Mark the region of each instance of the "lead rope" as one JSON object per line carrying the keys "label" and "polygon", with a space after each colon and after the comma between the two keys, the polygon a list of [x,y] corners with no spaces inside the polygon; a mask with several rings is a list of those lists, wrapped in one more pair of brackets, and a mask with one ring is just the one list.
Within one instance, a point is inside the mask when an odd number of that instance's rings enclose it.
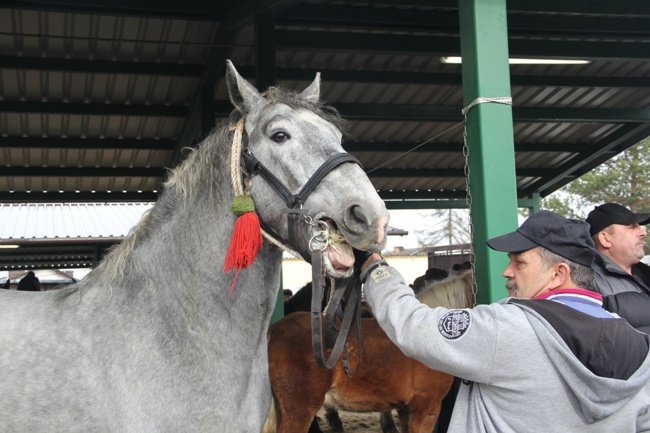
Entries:
{"label": "lead rope", "polygon": [[[241,195],[250,195],[250,178],[242,176],[241,165],[241,161],[242,141],[245,122],[245,117],[241,117],[235,125],[231,125],[229,129],[233,132],[233,139],[231,149],[231,158],[230,162],[231,168],[230,172],[231,176],[231,183],[236,196]],[[294,251],[276,239],[261,228],[261,233],[268,241],[297,258],[301,258],[300,254]]]}
{"label": "lead rope", "polygon": [[[473,244],[474,236],[474,227],[471,212],[472,197],[470,189],[469,147],[467,141],[467,115],[470,110],[476,106],[483,103],[494,103],[512,105],[512,97],[478,97],[472,101],[469,105],[462,109],[462,113],[464,117],[463,138],[463,153],[465,161],[464,170],[466,185],[466,195],[465,199],[468,207],[470,223],[469,227],[470,231],[470,263],[473,271],[475,268],[475,257]],[[476,298],[478,290],[476,278],[472,278],[472,292],[474,296],[474,307],[476,304]]]}

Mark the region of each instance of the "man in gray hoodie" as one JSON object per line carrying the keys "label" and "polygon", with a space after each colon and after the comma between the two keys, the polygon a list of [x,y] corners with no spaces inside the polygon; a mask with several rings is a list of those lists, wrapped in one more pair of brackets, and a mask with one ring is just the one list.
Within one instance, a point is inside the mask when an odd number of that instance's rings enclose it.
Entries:
{"label": "man in gray hoodie", "polygon": [[524,432],[595,432],[610,433],[650,431],[650,372],[649,337],[633,328],[624,320],[602,309],[602,295],[589,290],[593,281],[592,265],[595,254],[587,223],[568,219],[546,210],[532,216],[516,231],[487,241],[491,248],[509,253],[510,262],[503,272],[511,297],[495,303],[458,310],[427,307],[419,302],[396,269],[389,266],[375,253],[361,266],[365,295],[379,323],[392,341],[406,354],[434,369],[443,371],[463,379],[455,404],[449,432],[519,433]]}

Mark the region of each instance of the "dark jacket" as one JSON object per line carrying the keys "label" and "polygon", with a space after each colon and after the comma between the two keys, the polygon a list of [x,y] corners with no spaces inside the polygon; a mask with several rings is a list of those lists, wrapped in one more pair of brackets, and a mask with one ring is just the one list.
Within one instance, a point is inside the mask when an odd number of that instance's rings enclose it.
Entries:
{"label": "dark jacket", "polygon": [[643,263],[638,263],[632,267],[632,276],[607,257],[599,253],[596,257],[593,267],[596,275],[595,276],[594,289],[603,295],[603,306],[609,311],[615,313],[624,318],[634,327],[643,332],[650,334],[650,266]]}
{"label": "dark jacket", "polygon": [[20,280],[17,286],[17,290],[28,291],[42,291],[40,281],[31,270],[24,278]]}

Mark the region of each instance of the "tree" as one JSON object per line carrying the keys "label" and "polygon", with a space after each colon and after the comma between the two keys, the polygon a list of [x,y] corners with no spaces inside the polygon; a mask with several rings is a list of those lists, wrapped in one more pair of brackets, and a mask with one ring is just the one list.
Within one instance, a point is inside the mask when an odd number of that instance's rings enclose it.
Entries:
{"label": "tree", "polygon": [[634,212],[650,211],[650,162],[646,157],[650,149],[650,137],[645,139],[591,171],[582,176],[549,196],[542,201],[542,207],[569,217],[579,218],[583,219],[594,206],[608,202],[615,202],[627,207]]}
{"label": "tree", "polygon": [[414,230],[418,237],[418,242],[420,246],[450,245],[455,245],[470,242],[471,238],[469,212],[464,209],[441,209],[433,211],[431,214],[426,214],[428,220],[433,222],[432,226]]}

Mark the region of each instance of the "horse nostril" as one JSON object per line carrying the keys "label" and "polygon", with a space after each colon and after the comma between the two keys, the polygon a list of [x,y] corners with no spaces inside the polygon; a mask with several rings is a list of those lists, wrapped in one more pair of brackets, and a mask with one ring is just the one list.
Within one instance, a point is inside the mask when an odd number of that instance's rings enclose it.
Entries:
{"label": "horse nostril", "polygon": [[359,234],[364,232],[368,230],[370,224],[369,219],[366,214],[362,207],[358,205],[350,205],[345,213],[344,220],[345,227],[349,232],[355,234]]}

